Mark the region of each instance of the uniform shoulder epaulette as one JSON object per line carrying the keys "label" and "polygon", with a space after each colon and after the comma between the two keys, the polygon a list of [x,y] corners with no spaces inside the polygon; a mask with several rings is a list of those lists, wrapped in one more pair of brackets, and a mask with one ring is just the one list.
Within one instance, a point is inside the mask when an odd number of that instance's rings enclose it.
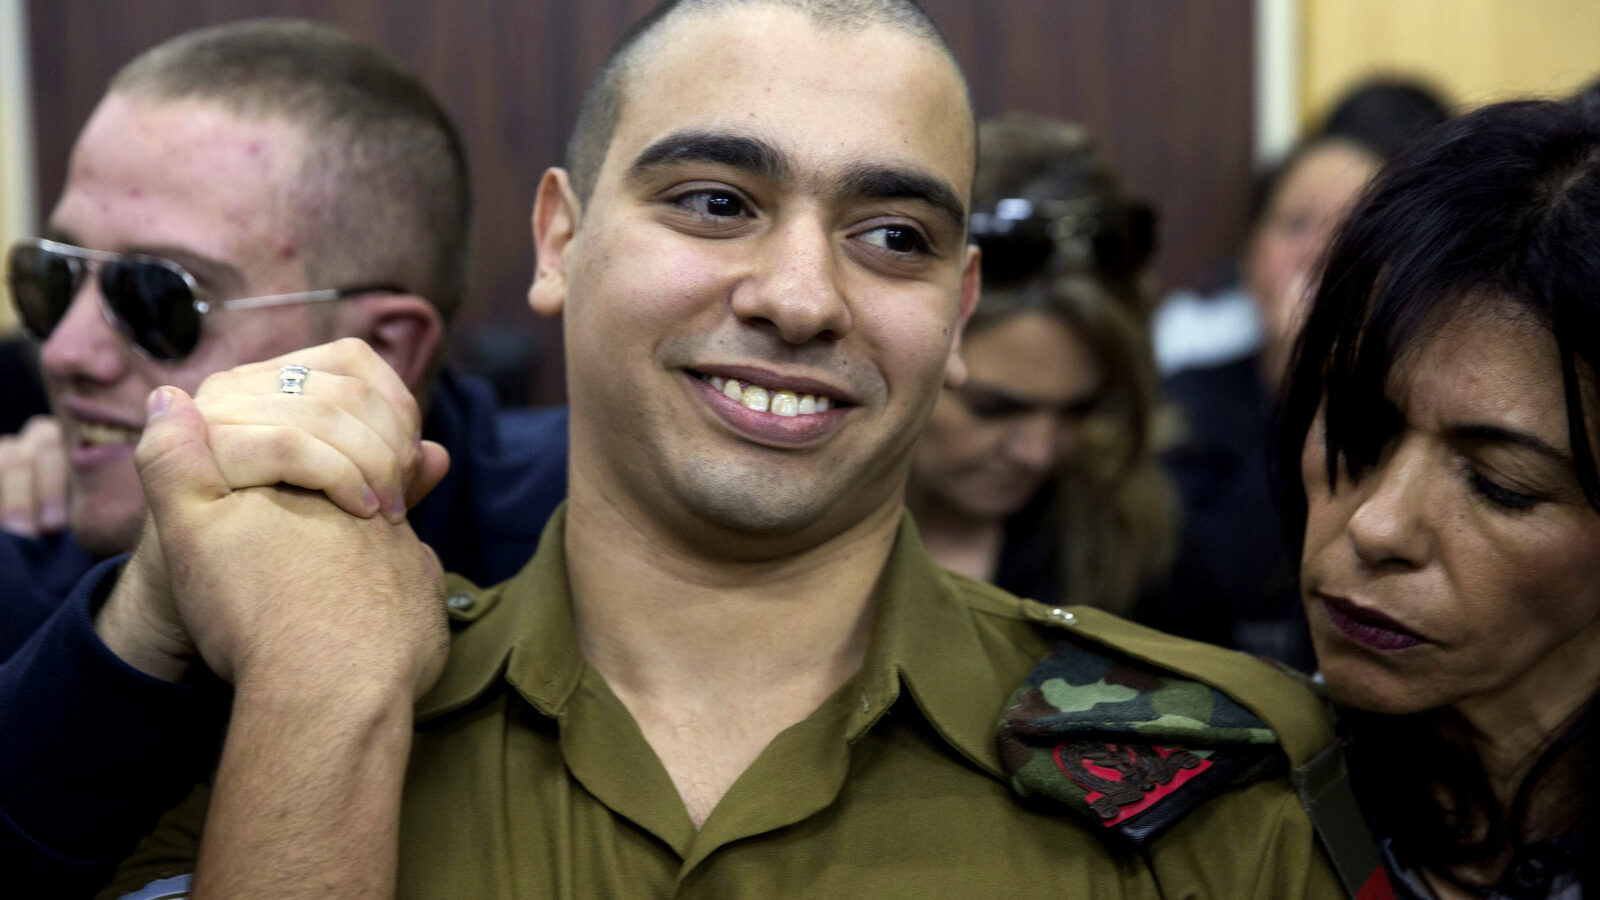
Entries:
{"label": "uniform shoulder epaulette", "polygon": [[1206,800],[1256,780],[1287,775],[1349,897],[1355,900],[1385,900],[1395,895],[1352,792],[1342,753],[1321,700],[1305,676],[1276,663],[1166,635],[1093,609],[1048,607],[1025,600],[1029,619],[1073,633],[1037,664],[1011,698],[998,726],[998,752],[1013,789],[1022,797],[1059,804],[1099,826],[1106,836],[1141,848]]}
{"label": "uniform shoulder epaulette", "polygon": [[1288,765],[1272,729],[1251,711],[1209,685],[1075,641],[1059,646],[1035,666],[1010,700],[998,728],[999,753],[1015,790],[1024,797],[1047,798],[1100,825],[1107,834],[1143,846],[1204,800],[1245,783],[1285,772]]}

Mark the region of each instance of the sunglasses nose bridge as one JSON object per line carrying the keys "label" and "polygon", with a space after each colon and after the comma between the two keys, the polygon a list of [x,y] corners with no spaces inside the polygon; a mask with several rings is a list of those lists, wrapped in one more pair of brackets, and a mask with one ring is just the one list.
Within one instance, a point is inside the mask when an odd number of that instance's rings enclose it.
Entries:
{"label": "sunglasses nose bridge", "polygon": [[67,257],[71,279],[71,296],[74,300],[89,282],[97,280],[100,268],[100,261],[90,258],[83,258]]}

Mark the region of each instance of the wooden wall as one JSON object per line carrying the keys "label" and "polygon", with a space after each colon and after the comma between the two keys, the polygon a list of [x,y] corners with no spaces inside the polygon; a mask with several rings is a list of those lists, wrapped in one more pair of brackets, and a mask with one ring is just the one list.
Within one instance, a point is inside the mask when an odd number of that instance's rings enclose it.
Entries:
{"label": "wooden wall", "polygon": [[[525,399],[549,403],[561,400],[559,332],[527,311],[523,302],[533,267],[528,218],[538,175],[557,161],[581,91],[617,34],[653,3],[642,0],[29,0],[40,204],[46,214],[59,194],[72,141],[115,70],[139,51],[183,30],[255,15],[300,16],[333,22],[384,48],[423,76],[460,125],[473,168],[476,205],[473,275],[451,355],[468,369],[481,366],[508,344],[533,351],[525,363],[533,387]],[[980,116],[1017,108],[1078,119],[1100,136],[1134,192],[1159,204],[1162,216],[1162,274],[1166,284],[1190,283],[1230,256],[1242,231],[1251,152],[1251,0],[927,0],[926,7],[947,33],[969,76]]]}
{"label": "wooden wall", "polygon": [[1448,15],[1441,15],[1438,4],[1409,0],[1303,0],[1302,96],[1303,121],[1316,123],[1353,83],[1376,72],[1398,72],[1422,78],[1464,109],[1495,101],[1527,96],[1559,97],[1568,95],[1600,77],[1600,4],[1590,0],[1452,0]]}

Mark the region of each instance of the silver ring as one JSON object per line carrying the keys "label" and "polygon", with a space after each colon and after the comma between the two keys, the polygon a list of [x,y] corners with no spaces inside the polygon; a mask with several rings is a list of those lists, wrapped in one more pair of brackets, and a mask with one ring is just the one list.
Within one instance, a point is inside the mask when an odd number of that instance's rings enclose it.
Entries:
{"label": "silver ring", "polygon": [[280,370],[280,392],[286,394],[293,394],[297,395],[303,393],[303,387],[310,370],[307,366],[296,364],[284,365]]}

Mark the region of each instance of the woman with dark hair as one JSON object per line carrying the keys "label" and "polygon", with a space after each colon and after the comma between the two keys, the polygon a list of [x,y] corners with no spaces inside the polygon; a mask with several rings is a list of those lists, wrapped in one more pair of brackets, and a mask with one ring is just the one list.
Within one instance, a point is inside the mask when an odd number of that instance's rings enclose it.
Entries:
{"label": "woman with dark hair", "polygon": [[1173,501],[1152,452],[1152,421],[1159,391],[1148,336],[1147,264],[1153,249],[1153,213],[1124,195],[1115,174],[1081,125],[1012,114],[980,124],[981,160],[975,179],[972,238],[982,249],[983,295],[964,332],[962,354],[969,373],[964,386],[944,391],[914,456],[908,499],[926,547],[940,565],[1045,602],[1071,600],[1126,613],[1140,590],[1163,572],[1169,555]]}
{"label": "woman with dark hair", "polygon": [[1321,130],[1309,137],[1259,181],[1252,201],[1249,234],[1239,261],[1244,295],[1260,323],[1261,341],[1252,353],[1172,372],[1163,385],[1167,397],[1183,414],[1181,439],[1165,457],[1182,500],[1185,531],[1173,578],[1184,589],[1144,616],[1151,625],[1190,637],[1213,640],[1307,670],[1314,665],[1295,583],[1295,552],[1284,542],[1269,471],[1274,444],[1270,426],[1278,394],[1323,260],[1333,236],[1375,175],[1401,147],[1446,119],[1446,108],[1419,86],[1395,81],[1374,81],[1354,90],[1339,104]]}
{"label": "woman with dark hair", "polygon": [[1301,589],[1320,668],[1331,695],[1346,709],[1352,782],[1384,851],[1399,895],[1414,897],[1580,898],[1600,896],[1600,833],[1597,829],[1596,696],[1600,688],[1600,144],[1600,117],[1580,104],[1521,102],[1491,106],[1441,126],[1386,169],[1332,246],[1291,373],[1281,434],[1285,472],[1300,475],[1285,521],[1302,523]]}

